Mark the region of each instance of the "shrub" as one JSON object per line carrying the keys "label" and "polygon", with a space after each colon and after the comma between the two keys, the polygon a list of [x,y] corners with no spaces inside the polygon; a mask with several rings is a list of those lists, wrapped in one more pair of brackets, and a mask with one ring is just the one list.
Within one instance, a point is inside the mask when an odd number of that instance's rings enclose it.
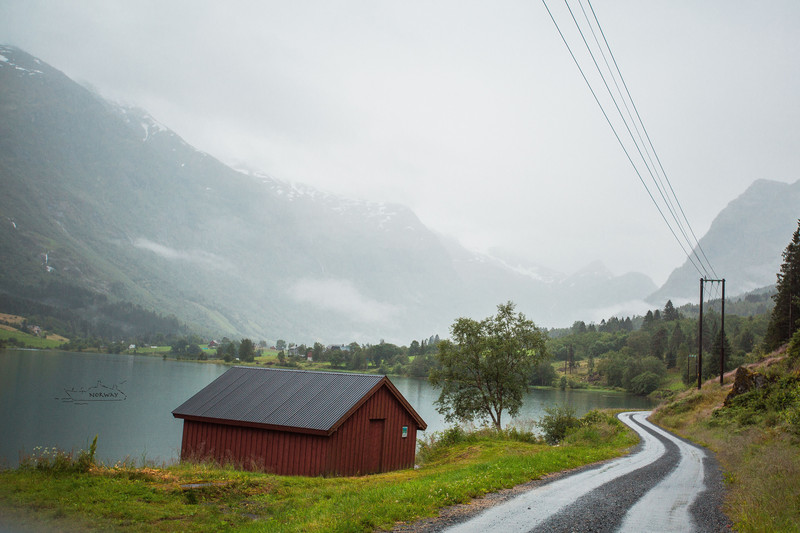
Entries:
{"label": "shrub", "polygon": [[649,371],[647,371],[638,375],[631,380],[629,392],[640,395],[647,395],[657,389],[661,381],[661,377],[654,373]]}
{"label": "shrub", "polygon": [[547,408],[545,416],[538,422],[543,431],[545,441],[549,444],[556,444],[565,438],[570,431],[580,426],[580,422],[575,416],[573,408],[566,406],[558,406],[554,408]]}

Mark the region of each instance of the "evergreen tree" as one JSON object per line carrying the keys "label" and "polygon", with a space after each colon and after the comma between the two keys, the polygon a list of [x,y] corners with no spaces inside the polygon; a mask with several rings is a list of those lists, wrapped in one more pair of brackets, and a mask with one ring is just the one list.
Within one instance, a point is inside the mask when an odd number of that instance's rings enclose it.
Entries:
{"label": "evergreen tree", "polygon": [[662,317],[664,321],[672,321],[680,319],[680,315],[675,308],[671,300],[668,300],[663,310]]}
{"label": "evergreen tree", "polygon": [[704,378],[719,375],[720,358],[722,354],[722,350],[724,345],[724,371],[729,370],[732,351],[730,343],[726,335],[722,331],[718,331],[714,336],[714,340],[710,351],[707,356],[703,358],[703,374]]}
{"label": "evergreen tree", "polygon": [[670,340],[669,346],[669,350],[677,353],[680,349],[682,345],[687,342],[687,338],[679,324],[676,324],[673,330]]}
{"label": "evergreen tree", "polygon": [[665,327],[661,326],[651,337],[650,346],[650,355],[663,360],[665,352],[668,346],[668,334]]}
{"label": "evergreen tree", "polygon": [[783,263],[777,276],[776,293],[773,297],[775,303],[764,341],[767,350],[773,350],[788,342],[800,323],[800,220],[798,220],[798,227],[794,232],[792,240],[783,253]]}
{"label": "evergreen tree", "polygon": [[652,311],[650,310],[649,309],[644,317],[642,325],[642,329],[648,329],[653,325],[655,318],[654,320],[654,315]]}

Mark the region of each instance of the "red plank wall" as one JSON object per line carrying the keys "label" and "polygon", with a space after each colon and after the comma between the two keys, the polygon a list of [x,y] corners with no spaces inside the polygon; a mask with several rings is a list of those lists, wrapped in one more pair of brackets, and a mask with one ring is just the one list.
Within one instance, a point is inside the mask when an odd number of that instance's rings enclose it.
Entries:
{"label": "red plank wall", "polygon": [[[221,463],[232,462],[246,469],[261,469],[283,475],[357,475],[414,467],[417,427],[415,421],[393,394],[383,385],[329,437],[191,420],[184,420],[181,459],[201,459],[210,457]],[[402,426],[407,426],[407,437],[402,437]]]}

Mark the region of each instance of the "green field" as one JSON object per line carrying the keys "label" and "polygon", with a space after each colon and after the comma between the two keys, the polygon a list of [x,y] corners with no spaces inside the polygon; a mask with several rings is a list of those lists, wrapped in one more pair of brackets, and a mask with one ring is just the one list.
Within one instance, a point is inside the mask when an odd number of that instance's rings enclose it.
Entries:
{"label": "green field", "polygon": [[[16,339],[18,346],[25,347],[45,349],[56,348],[62,345],[64,341],[47,339],[19,331],[12,331],[4,329],[0,329],[0,340],[5,340]],[[12,346],[11,341],[7,345]]]}

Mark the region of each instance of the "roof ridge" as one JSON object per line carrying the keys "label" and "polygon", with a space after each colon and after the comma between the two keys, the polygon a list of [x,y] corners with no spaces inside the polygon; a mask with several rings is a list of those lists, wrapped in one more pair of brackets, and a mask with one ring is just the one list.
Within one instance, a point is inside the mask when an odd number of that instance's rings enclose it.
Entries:
{"label": "roof ridge", "polygon": [[319,370],[293,369],[291,368],[278,368],[258,367],[252,366],[234,365],[232,368],[248,369],[255,370],[278,371],[304,373],[326,374],[331,375],[341,375],[360,376],[382,378],[387,376],[378,374],[351,372],[343,372]]}

